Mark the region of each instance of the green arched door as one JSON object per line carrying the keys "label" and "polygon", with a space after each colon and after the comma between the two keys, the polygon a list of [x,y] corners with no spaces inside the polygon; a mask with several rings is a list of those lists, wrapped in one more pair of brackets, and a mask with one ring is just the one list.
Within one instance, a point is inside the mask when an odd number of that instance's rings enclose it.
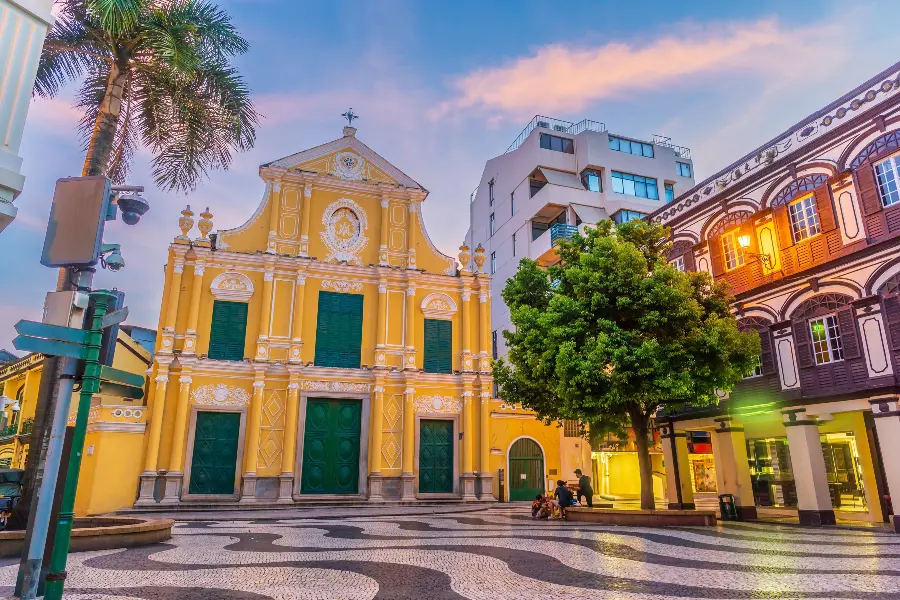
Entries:
{"label": "green arched door", "polygon": [[509,474],[508,481],[510,501],[532,501],[536,495],[545,493],[544,457],[541,447],[535,440],[528,438],[521,438],[512,445],[509,452]]}

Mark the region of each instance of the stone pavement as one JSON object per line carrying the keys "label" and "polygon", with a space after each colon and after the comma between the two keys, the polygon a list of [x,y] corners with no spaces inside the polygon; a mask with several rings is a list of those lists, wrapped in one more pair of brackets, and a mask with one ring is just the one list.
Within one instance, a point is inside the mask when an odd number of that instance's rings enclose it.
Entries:
{"label": "stone pavement", "polygon": [[[500,600],[523,599],[640,600],[682,598],[826,598],[867,599],[900,597],[900,536],[876,530],[812,529],[789,525],[736,523],[710,528],[649,528],[598,526],[530,520],[524,507],[509,505],[475,513],[384,517],[362,516],[321,519],[258,519],[240,522],[216,520],[179,522],[171,542],[140,549],[100,551],[70,555],[67,599],[77,600],[250,600],[265,599]],[[0,561],[0,597],[10,593],[16,570],[15,560]]]}

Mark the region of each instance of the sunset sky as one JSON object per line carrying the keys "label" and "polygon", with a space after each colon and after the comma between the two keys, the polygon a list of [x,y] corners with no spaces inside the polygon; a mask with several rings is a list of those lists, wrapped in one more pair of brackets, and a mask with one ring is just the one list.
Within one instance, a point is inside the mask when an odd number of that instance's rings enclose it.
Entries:
{"label": "sunset sky", "polygon": [[[217,172],[188,196],[165,193],[152,187],[147,154],[139,154],[129,183],[146,185],[152,208],[139,225],[131,228],[119,222],[109,225],[104,241],[121,243],[127,268],[117,273],[100,272],[95,286],[125,289],[133,324],[156,328],[167,245],[178,232],[177,221],[182,206],[210,207],[216,229],[234,228],[248,219],[259,203],[263,189],[257,166],[341,136],[342,113],[350,107],[360,115],[357,137],[431,191],[422,211],[432,241],[453,256],[468,227],[468,195],[478,183],[485,160],[502,153],[535,113],[575,121],[587,118],[605,122],[610,131],[643,140],[660,133],[691,149],[698,179],[704,178],[900,59],[900,2],[717,1],[558,2],[299,2],[295,0],[231,0],[222,2],[251,44],[251,51],[237,60],[264,116],[255,149],[238,157],[230,172]],[[56,273],[38,264],[55,179],[80,174],[84,153],[74,129],[80,115],[69,105],[74,86],[62,98],[32,103],[21,153],[27,186],[17,202],[20,217],[0,235],[4,295],[0,299],[0,347],[12,350],[13,324],[21,318],[39,320],[44,294],[55,286]]]}

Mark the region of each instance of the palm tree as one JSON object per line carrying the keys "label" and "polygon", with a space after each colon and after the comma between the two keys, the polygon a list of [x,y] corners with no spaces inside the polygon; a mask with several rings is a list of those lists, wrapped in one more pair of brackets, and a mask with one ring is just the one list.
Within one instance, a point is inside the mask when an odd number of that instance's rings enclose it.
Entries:
{"label": "palm tree", "polygon": [[247,51],[249,43],[237,33],[228,13],[206,0],[57,0],[59,14],[45,42],[33,93],[43,97],[53,97],[71,80],[83,80],[75,102],[84,113],[79,128],[86,149],[83,175],[106,175],[121,184],[128,173],[135,150],[140,143],[151,151],[153,177],[161,188],[180,191],[191,191],[210,170],[227,168],[231,164],[233,150],[243,151],[253,147],[258,116],[250,99],[249,88],[228,60]]}

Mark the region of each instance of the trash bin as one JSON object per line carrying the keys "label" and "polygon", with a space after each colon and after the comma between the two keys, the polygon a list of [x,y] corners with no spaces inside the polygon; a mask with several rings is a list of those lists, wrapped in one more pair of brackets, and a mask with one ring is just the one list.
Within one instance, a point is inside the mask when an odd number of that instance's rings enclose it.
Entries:
{"label": "trash bin", "polygon": [[726,521],[738,521],[739,519],[734,497],[732,494],[722,494],[718,496],[721,520]]}

